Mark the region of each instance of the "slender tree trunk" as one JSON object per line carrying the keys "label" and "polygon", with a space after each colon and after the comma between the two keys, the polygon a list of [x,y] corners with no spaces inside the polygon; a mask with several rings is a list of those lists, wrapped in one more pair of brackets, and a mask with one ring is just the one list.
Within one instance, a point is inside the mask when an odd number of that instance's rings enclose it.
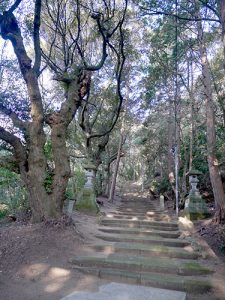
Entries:
{"label": "slender tree trunk", "polygon": [[185,198],[186,193],[187,195],[187,185],[186,176],[189,162],[188,159],[188,152],[186,149],[185,154],[183,169],[182,179],[181,190],[182,190],[181,195],[181,205],[184,206]]}
{"label": "slender tree trunk", "polygon": [[222,35],[223,49],[224,59],[224,63],[223,65],[225,70],[225,0],[220,0],[218,1],[220,12],[220,17],[222,29]]}
{"label": "slender tree trunk", "polygon": [[121,155],[123,142],[124,140],[124,136],[121,132],[120,139],[118,149],[117,157],[115,165],[115,169],[113,174],[112,181],[110,189],[109,197],[109,201],[111,201],[112,202],[114,198],[116,183],[117,177],[119,166]]}
{"label": "slender tree trunk", "polygon": [[193,85],[194,81],[193,74],[193,67],[192,60],[190,64],[190,68],[189,75],[190,79],[188,83],[188,87],[190,100],[190,130],[189,149],[189,172],[192,168],[193,158],[193,152],[194,134],[194,126],[195,126],[194,122],[195,118],[195,105],[194,90]]}
{"label": "slender tree trunk", "polygon": [[214,197],[216,205],[217,213],[220,222],[221,216],[225,216],[225,196],[224,192],[221,178],[219,170],[219,166],[218,161],[216,155],[216,141],[215,120],[215,116],[213,98],[212,85],[207,57],[206,49],[204,45],[203,31],[202,26],[200,22],[198,22],[198,35],[200,47],[200,51],[202,68],[203,81],[205,94],[206,98],[206,111],[207,117],[206,115],[207,133],[207,147],[208,163],[210,175],[210,178],[213,190]]}
{"label": "slender tree trunk", "polygon": [[178,82],[178,80],[176,80],[175,101],[175,152],[174,156],[175,164],[175,192],[176,200],[175,204],[176,208],[176,213],[178,216],[178,210],[180,199],[179,200],[180,188],[180,180],[179,176],[180,164],[180,155],[181,143],[180,132],[181,126],[180,128],[181,120],[181,105],[180,92],[180,88]]}
{"label": "slender tree trunk", "polygon": [[106,163],[108,164],[106,165],[104,170],[105,176],[103,187],[104,194],[107,196],[109,196],[110,184],[110,163]]}
{"label": "slender tree trunk", "polygon": [[174,142],[173,137],[173,132],[174,128],[173,123],[174,125],[173,118],[173,111],[172,100],[170,96],[169,101],[169,106],[168,125],[168,142],[167,159],[168,177],[171,184],[175,183],[174,182],[174,160],[172,150]]}
{"label": "slender tree trunk", "polygon": [[192,96],[190,100],[191,101],[190,106],[191,110],[190,115],[190,127],[189,144],[189,170],[191,170],[193,161],[193,148],[194,132],[194,105],[193,101],[194,103],[194,99]]}

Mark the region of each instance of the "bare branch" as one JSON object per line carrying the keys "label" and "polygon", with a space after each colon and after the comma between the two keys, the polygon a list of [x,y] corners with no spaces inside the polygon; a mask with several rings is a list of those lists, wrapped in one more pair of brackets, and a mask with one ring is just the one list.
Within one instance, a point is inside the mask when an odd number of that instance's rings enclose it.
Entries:
{"label": "bare branch", "polygon": [[[117,152],[113,154],[109,159],[109,164],[110,164],[117,159],[118,152],[117,154]],[[120,157],[124,157],[125,155],[125,154],[123,151],[120,155]],[[123,143],[124,145],[124,142]]]}
{"label": "bare branch", "polygon": [[23,0],[16,0],[14,4],[12,5],[8,11],[8,12],[13,13],[18,7],[22,1]]}
{"label": "bare branch", "polygon": [[14,13],[7,12],[3,14],[3,19],[1,22],[1,34],[3,39],[11,41],[13,48],[18,60],[21,72],[26,83],[28,88],[28,92],[31,103],[31,114],[33,118],[37,120],[42,122],[43,118],[43,107],[36,73],[34,71],[31,66],[31,60],[28,55],[25,48],[21,32],[17,20],[13,14]]}
{"label": "bare branch", "polygon": [[92,17],[95,21],[96,19],[97,26],[102,38],[102,55],[101,59],[97,65],[88,65],[88,64],[85,59],[84,54],[80,47],[78,43],[77,44],[78,51],[82,59],[84,66],[85,69],[89,71],[96,71],[102,68],[107,57],[107,45],[108,39],[103,31],[102,25],[100,19],[100,14],[93,14]]}
{"label": "bare branch", "polygon": [[109,129],[104,132],[105,133],[99,134],[94,134],[89,137],[89,143],[92,138],[102,137],[105,136],[111,132],[115,126],[119,117],[123,101],[123,96],[121,92],[122,73],[125,61],[124,44],[124,37],[123,30],[122,28],[125,16],[125,14],[127,6],[127,0],[126,2],[126,6],[124,11],[124,15],[122,21],[121,21],[119,26],[120,38],[120,56],[118,56],[118,52],[116,50],[118,62],[116,78],[117,80],[117,93],[119,101],[116,111],[115,117]]}
{"label": "bare branch", "polygon": [[144,15],[163,15],[172,17],[176,18],[180,20],[195,21],[193,22],[209,21],[216,22],[220,23],[220,19],[210,18],[199,18],[195,17],[195,18],[181,16],[176,14],[166,12],[162,11],[154,11],[149,8],[148,8],[141,6],[139,7],[145,12]]}
{"label": "bare branch", "polygon": [[0,139],[4,140],[7,143],[11,145],[14,149],[15,159],[16,157],[17,161],[24,161],[24,160],[26,157],[26,152],[25,148],[22,144],[19,138],[14,135],[11,133],[7,131],[2,127],[0,125]]}
{"label": "bare branch", "polygon": [[42,55],[44,58],[48,66],[57,74],[62,74],[63,72],[63,71],[60,67],[56,65],[54,61],[51,59],[51,55],[47,55],[42,51],[41,50]]}
{"label": "bare branch", "polygon": [[37,75],[41,74],[40,73],[41,57],[40,38],[40,28],[41,22],[40,17],[41,19],[41,12],[42,0],[36,0],[35,3],[35,8],[34,25],[34,29],[33,36],[34,42],[35,58],[35,62],[33,68]]}
{"label": "bare branch", "polygon": [[7,116],[10,117],[14,125],[15,126],[23,131],[23,132],[26,131],[27,127],[27,124],[20,119],[18,118],[17,114],[10,109],[9,109],[6,107],[1,103],[0,104],[0,111]]}
{"label": "bare branch", "polygon": [[217,16],[218,16],[219,19],[219,15],[218,12],[214,7],[209,4],[204,0],[199,0],[203,5],[209,9]]}

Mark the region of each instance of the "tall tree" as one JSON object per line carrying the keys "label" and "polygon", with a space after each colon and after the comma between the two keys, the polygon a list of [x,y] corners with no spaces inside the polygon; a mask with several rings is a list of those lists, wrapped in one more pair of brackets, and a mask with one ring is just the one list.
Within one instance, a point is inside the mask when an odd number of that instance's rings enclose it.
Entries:
{"label": "tall tree", "polygon": [[[20,71],[26,85],[30,108],[29,120],[22,119],[15,113],[2,106],[1,113],[7,113],[16,128],[20,129],[20,134],[16,135],[8,131],[2,126],[0,130],[0,138],[11,145],[14,157],[18,164],[21,176],[27,189],[32,212],[33,221],[37,222],[49,217],[57,217],[61,215],[66,187],[70,174],[70,166],[66,143],[66,131],[81,104],[85,100],[90,88],[91,73],[100,70],[112,50],[116,53],[118,73],[122,72],[124,60],[120,54],[123,47],[123,25],[125,17],[127,2],[119,3],[102,1],[102,5],[72,1],[47,1],[36,0],[32,14],[34,19],[31,28],[33,41],[31,45],[24,34],[22,25],[18,21],[16,9],[23,4],[21,0],[16,0],[14,4],[6,10],[2,11],[0,15],[1,37],[11,43],[18,62]],[[46,66],[49,68],[54,75],[55,80],[63,85],[65,93],[59,109],[48,113],[44,110],[39,78]],[[52,152],[52,161],[50,165],[45,153],[46,137],[45,125],[50,131],[50,136]],[[28,54],[26,45],[32,46],[34,54],[33,60]],[[43,57],[46,65],[41,62]],[[45,188],[48,181],[48,189]]]}
{"label": "tall tree", "polygon": [[200,52],[202,69],[202,73],[204,88],[204,92],[206,99],[206,109],[207,139],[207,152],[209,169],[211,182],[213,190],[214,197],[216,205],[216,219],[218,216],[218,220],[220,223],[221,219],[225,217],[225,195],[220,174],[218,161],[216,155],[216,141],[215,120],[214,103],[213,98],[212,83],[209,66],[205,44],[203,30],[202,25],[199,21],[197,25],[198,33],[199,46]]}

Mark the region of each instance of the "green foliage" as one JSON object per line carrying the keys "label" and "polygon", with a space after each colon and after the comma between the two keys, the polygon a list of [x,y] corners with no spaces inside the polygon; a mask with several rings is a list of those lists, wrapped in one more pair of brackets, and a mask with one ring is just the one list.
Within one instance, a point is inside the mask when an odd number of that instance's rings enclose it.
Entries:
{"label": "green foliage", "polygon": [[0,219],[3,218],[8,214],[9,210],[9,206],[3,203],[1,204],[0,205]]}
{"label": "green foliage", "polygon": [[20,209],[28,207],[27,197],[25,189],[22,183],[19,175],[4,168],[0,168],[0,216],[2,217],[9,213],[11,213]]}
{"label": "green foliage", "polygon": [[44,186],[47,193],[50,194],[52,191],[53,175],[53,174],[49,169],[46,174],[46,177],[44,181]]}
{"label": "green foliage", "polygon": [[81,166],[77,165],[74,168],[73,172],[73,176],[69,179],[68,186],[66,192],[66,198],[71,199],[76,199],[83,188],[86,181],[85,175],[84,171]]}
{"label": "green foliage", "polygon": [[171,190],[171,184],[167,178],[163,178],[159,183],[158,185],[158,189],[159,193],[163,193],[167,191]]}
{"label": "green foliage", "polygon": [[52,150],[52,145],[50,140],[47,140],[47,141],[44,147],[44,152],[47,159],[47,160],[52,161],[53,157]]}
{"label": "green foliage", "polygon": [[225,153],[225,127],[222,125],[217,127],[217,157],[219,161],[224,161],[225,157],[224,155]]}

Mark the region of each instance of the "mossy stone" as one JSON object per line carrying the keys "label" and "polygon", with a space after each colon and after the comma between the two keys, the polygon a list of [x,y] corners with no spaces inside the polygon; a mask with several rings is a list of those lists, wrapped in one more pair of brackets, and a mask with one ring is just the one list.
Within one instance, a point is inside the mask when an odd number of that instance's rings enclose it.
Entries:
{"label": "mossy stone", "polygon": [[205,202],[200,195],[190,194],[188,198],[188,202],[189,202],[187,207],[185,207],[184,214],[187,218],[193,221],[193,220],[197,220],[204,219],[210,216],[210,214],[208,210]]}
{"label": "mossy stone", "polygon": [[91,213],[96,213],[96,215],[99,211],[99,207],[97,203],[96,202],[96,197],[94,191],[91,189],[87,189],[89,188],[85,189],[84,189],[82,193],[76,203],[75,208],[80,211],[90,212]]}

